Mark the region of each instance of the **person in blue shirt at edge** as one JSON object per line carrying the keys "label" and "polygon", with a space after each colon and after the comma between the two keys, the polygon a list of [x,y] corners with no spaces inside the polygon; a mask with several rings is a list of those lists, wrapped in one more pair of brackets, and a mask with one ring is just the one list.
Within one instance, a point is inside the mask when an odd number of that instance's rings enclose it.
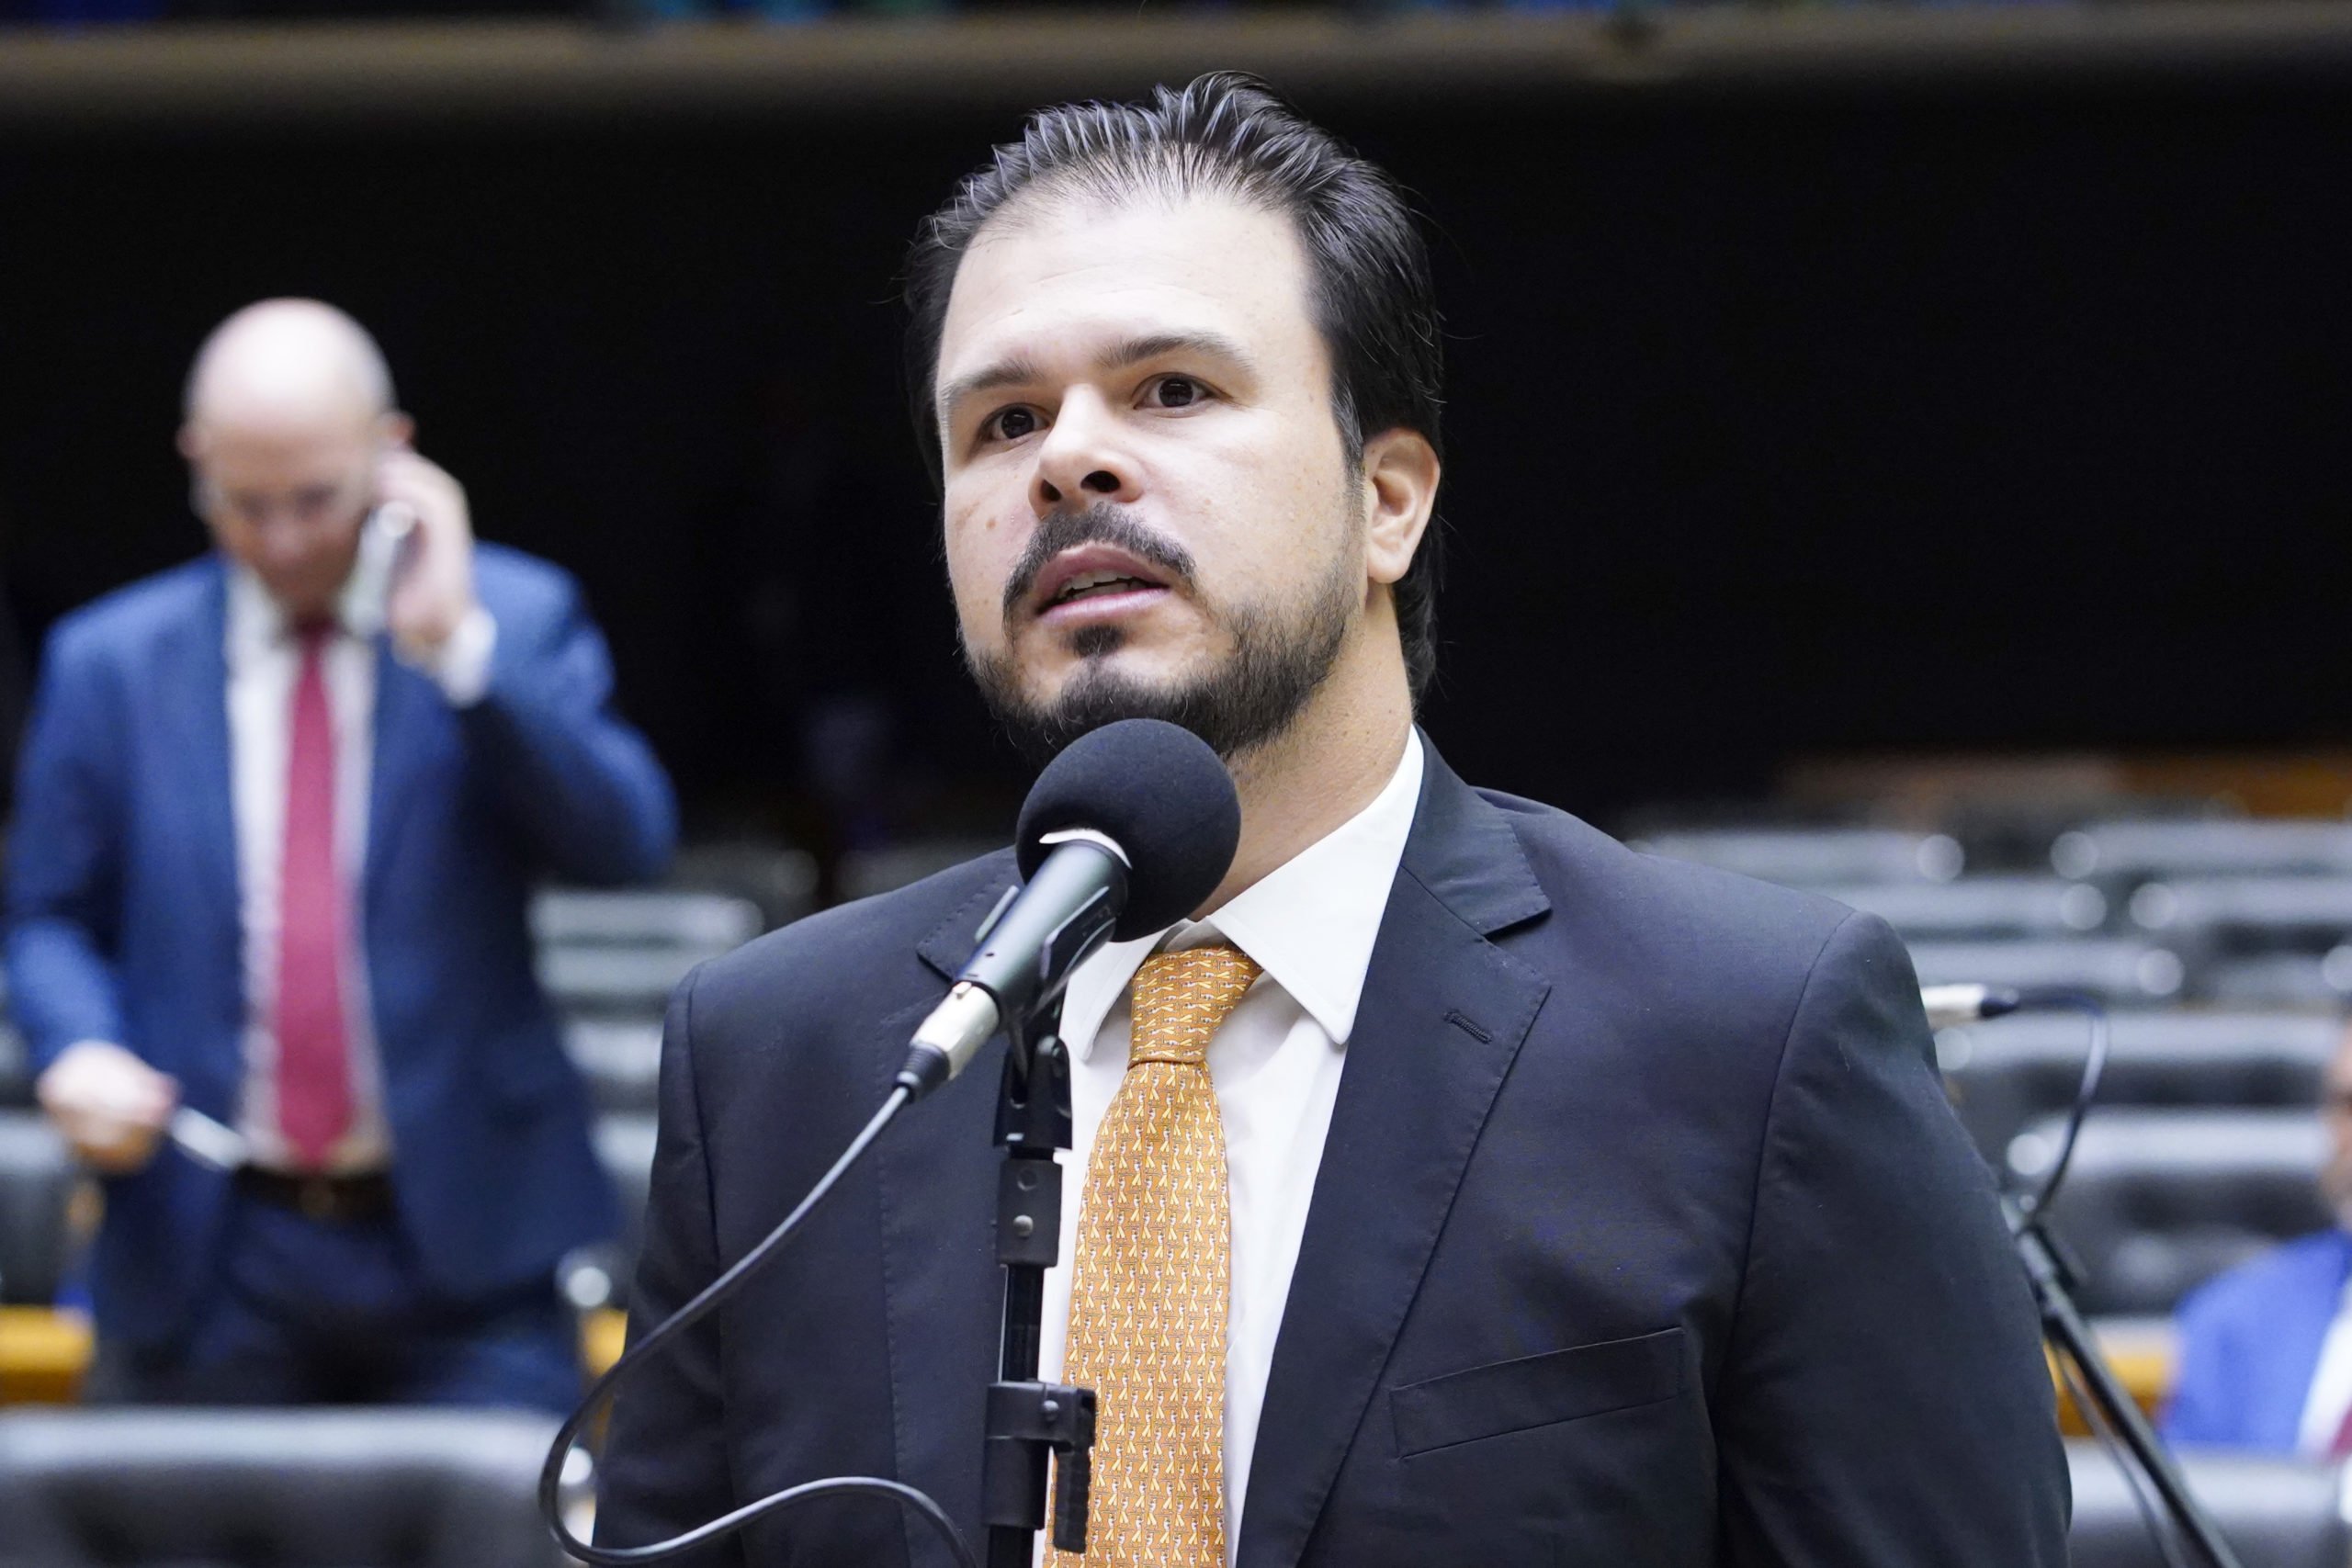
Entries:
{"label": "person in blue shirt at edge", "polygon": [[2181,1352],[2178,1378],[2161,1426],[2167,1439],[2178,1445],[2230,1447],[2332,1458],[2352,1453],[2352,1311],[2347,1310],[2347,1287],[2352,1287],[2352,1029],[2347,1029],[2324,1075],[2321,1105],[2329,1146],[2319,1179],[2322,1196],[2338,1218],[2336,1225],[2285,1243],[2211,1280],[2186,1298],[2177,1311]]}
{"label": "person in blue shirt at edge", "polygon": [[105,1213],[90,1269],[98,1350],[87,1390],[96,1400],[176,1403],[426,1403],[566,1409],[581,1386],[577,1334],[554,1281],[560,1257],[615,1230],[614,1201],[589,1139],[589,1101],[534,974],[526,898],[539,877],[609,885],[658,876],[675,845],[673,790],[647,743],[612,710],[609,654],[571,578],[544,561],[474,539],[465,491],[414,449],[380,352],[356,321],[318,301],[275,299],[244,308],[210,334],[190,372],[179,442],[215,551],[114,592],[62,619],[48,640],[23,759],[7,876],[7,987],[46,1113],[105,1184]]}

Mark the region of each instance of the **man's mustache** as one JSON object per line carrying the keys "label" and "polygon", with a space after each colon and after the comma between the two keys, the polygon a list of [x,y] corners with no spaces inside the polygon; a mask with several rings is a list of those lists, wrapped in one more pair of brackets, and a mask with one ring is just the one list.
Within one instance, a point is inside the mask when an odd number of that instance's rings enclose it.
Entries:
{"label": "man's mustache", "polygon": [[1081,545],[1101,544],[1115,547],[1168,574],[1173,583],[1189,584],[1195,568],[1190,552],[1140,523],[1127,510],[1102,501],[1081,511],[1057,511],[1047,514],[1029,541],[1008,581],[1003,594],[1003,612],[1008,620],[1033,589],[1040,574],[1056,557]]}

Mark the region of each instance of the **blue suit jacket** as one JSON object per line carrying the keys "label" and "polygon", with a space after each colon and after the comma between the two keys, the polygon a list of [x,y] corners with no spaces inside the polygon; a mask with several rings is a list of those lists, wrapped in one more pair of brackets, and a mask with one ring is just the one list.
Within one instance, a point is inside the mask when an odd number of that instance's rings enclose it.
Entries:
{"label": "blue suit jacket", "polygon": [[[1984,1167],[1943,1100],[1908,957],[1885,924],[1818,898],[1633,852],[1561,812],[1465,787],[1434,754],[1375,945],[1270,1371],[1238,1547],[1240,1568],[1436,1568],[1575,1563],[1598,1568],[2056,1568],[2065,1561],[2066,1477],[2034,1312]],[[790,1483],[844,1472],[899,1478],[930,1492],[977,1542],[985,1389],[994,1373],[1002,1278],[992,1258],[1000,1043],[892,1127],[771,1265],[623,1388],[609,1433],[599,1534],[620,1546],[670,1535]],[[1002,853],[791,926],[697,971],[673,1000],[664,1051],[661,1133],[632,1332],[639,1336],[752,1247],[867,1120],[1013,869]],[[852,1496],[793,1509],[688,1561],[704,1568],[946,1564],[941,1543],[884,1502]]]}
{"label": "blue suit jacket", "polygon": [[2298,1449],[2301,1419],[2328,1328],[2338,1311],[2347,1276],[2352,1276],[2352,1236],[2339,1228],[2291,1240],[2216,1278],[2186,1298],[2177,1311],[2181,1358],[2178,1377],[2162,1427],[2174,1443],[2291,1452]]}
{"label": "blue suit jacket", "polygon": [[[499,625],[487,695],[473,708],[455,710],[428,679],[380,651],[363,908],[365,955],[395,1151],[393,1174],[401,1220],[436,1288],[463,1300],[517,1284],[612,1228],[613,1202],[587,1135],[587,1101],[535,976],[526,903],[535,877],[610,882],[656,875],[673,847],[675,809],[667,780],[641,738],[611,712],[608,653],[568,576],[532,557],[484,545],[476,555],[477,592]],[[225,566],[210,557],[130,585],[66,617],[50,637],[21,767],[8,866],[6,952],[11,1005],[38,1066],[85,1037],[119,1042],[178,1080],[185,1103],[220,1120],[233,1120],[241,1090],[245,1005],[226,705]],[[167,1339],[209,1281],[227,1181],[168,1146],[145,1171],[109,1183],[92,1282],[100,1331],[137,1344]]]}

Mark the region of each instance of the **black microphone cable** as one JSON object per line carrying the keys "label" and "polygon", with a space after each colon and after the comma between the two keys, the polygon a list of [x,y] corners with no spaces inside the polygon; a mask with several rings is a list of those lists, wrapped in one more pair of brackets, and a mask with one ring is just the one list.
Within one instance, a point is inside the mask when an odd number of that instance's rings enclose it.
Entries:
{"label": "black microphone cable", "polygon": [[2088,993],[2064,990],[2025,992],[2019,1005],[2030,1008],[2075,1010],[2085,1015],[2088,1028],[2088,1048],[2085,1064],[2051,1168],[2035,1190],[2017,1200],[2021,1217],[2029,1222],[2043,1212],[2054,1198],[2068,1171],[2085,1122],[2098,1091],[2110,1052],[2110,1021],[2107,1008]]}
{"label": "black microphone cable", "polygon": [[[2073,990],[2034,990],[2020,994],[2005,1012],[2019,1007],[2078,1011],[2087,1020],[2088,1040],[2084,1066],[2049,1169],[2033,1190],[2014,1198],[2012,1229],[2018,1236],[2036,1225],[2056,1196],[2069,1170],[2084,1123],[2098,1094],[2111,1051],[2111,1025],[2108,1009],[2095,996]],[[2066,1393],[2088,1431],[2119,1474],[2148,1537],[2166,1568],[2187,1568],[2180,1556],[2181,1543],[2162,1515],[2151,1492],[2152,1483],[2126,1454],[2123,1439],[2093,1397],[2069,1350],[2056,1348],[2052,1359]]]}
{"label": "black microphone cable", "polygon": [[2120,1435],[2091,1396],[2071,1358],[2062,1354],[2052,1359],[2068,1395],[2109,1461],[2120,1477],[2147,1535],[2167,1568],[2189,1568],[2179,1556],[2179,1545],[2173,1532],[2158,1513],[2157,1501],[2150,1495],[2149,1483],[2126,1458]]}
{"label": "black microphone cable", "polygon": [[564,1464],[579,1436],[628,1373],[727,1299],[789,1238],[922,1087],[903,1073],[880,1109],[801,1201],[767,1236],[672,1315],[628,1349],[594,1384],[554,1438],[539,1481],[537,1504],[561,1549],[593,1568],[627,1568],[664,1559],[740,1530],[758,1519],[802,1503],[851,1492],[885,1495],[922,1518],[944,1540],[964,1568],[980,1568],[978,1560],[944,1510],[924,1492],[902,1483],[880,1477],[852,1476],[825,1478],[785,1488],[669,1540],[630,1548],[600,1547],[574,1537],[562,1519],[560,1494]]}
{"label": "black microphone cable", "polygon": [[[2089,1040],[2085,1062],[2051,1168],[2034,1190],[2018,1195],[2014,1228],[2021,1230],[2047,1209],[2066,1176],[2080,1133],[2100,1085],[2110,1049],[2110,1024],[2105,1005],[2085,992],[2040,992],[2020,999],[2019,1006],[2078,1010],[2088,1020]],[[2168,1568],[2186,1568],[2177,1556],[2177,1545],[2158,1514],[2146,1484],[2124,1453],[2121,1439],[2090,1394],[2070,1357],[2062,1351],[2051,1358],[2070,1400],[2111,1465],[2119,1472],[2147,1535]]]}

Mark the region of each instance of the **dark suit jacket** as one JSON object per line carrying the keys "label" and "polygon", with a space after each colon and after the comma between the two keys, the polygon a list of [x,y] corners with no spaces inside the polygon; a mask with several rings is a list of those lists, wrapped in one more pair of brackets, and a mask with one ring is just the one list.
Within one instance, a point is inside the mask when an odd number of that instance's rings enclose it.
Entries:
{"label": "dark suit jacket", "polygon": [[[1906,954],[1883,923],[1822,899],[1635,853],[1559,811],[1465,787],[1431,752],[1417,816],[1378,937],[1272,1367],[1238,1549],[1241,1568],[1493,1565],[2053,1568],[2064,1562],[2067,1483],[2034,1315],[1982,1164],[1945,1105]],[[983,1388],[993,1377],[1001,1283],[991,1255],[998,1061],[989,1057],[902,1117],[768,1270],[620,1393],[607,1459],[600,1534],[618,1545],[666,1536],[786,1484],[838,1472],[893,1476],[931,1492],[977,1543]],[[1012,868],[999,855],[790,927],[698,972],[673,999],[663,1067],[662,1125],[635,1331],[672,1311],[774,1226],[871,1113]],[[860,1497],[793,1511],[695,1561],[708,1564],[944,1564],[943,1547],[886,1502]]]}
{"label": "dark suit jacket", "polygon": [[[454,1298],[480,1297],[546,1272],[566,1250],[611,1233],[613,1201],[587,1136],[587,1100],[535,977],[526,905],[532,879],[548,874],[601,883],[656,874],[671,853],[676,814],[668,782],[642,739],[611,712],[609,657],[569,577],[533,558],[486,545],[476,555],[477,592],[499,624],[488,692],[476,706],[456,711],[426,677],[379,653],[363,915],[368,987],[396,1151],[394,1175],[401,1214],[431,1280]],[[219,1120],[233,1120],[243,1077],[244,987],[226,705],[225,570],[210,557],[121,589],[62,621],[50,637],[22,765],[7,875],[9,1002],[39,1067],[81,1038],[119,1042],[178,1079],[185,1102]],[[100,1332],[136,1344],[167,1339],[209,1282],[228,1183],[168,1145],[144,1172],[109,1183],[93,1281]]]}
{"label": "dark suit jacket", "polygon": [[2181,1345],[2180,1371],[2163,1422],[2165,1437],[2177,1444],[2233,1447],[2289,1453],[2299,1450],[2301,1421],[2328,1330],[2340,1307],[2347,1274],[2352,1274],[2352,1235],[2335,1228],[2290,1241],[2207,1282],[2182,1303],[2177,1313]]}

